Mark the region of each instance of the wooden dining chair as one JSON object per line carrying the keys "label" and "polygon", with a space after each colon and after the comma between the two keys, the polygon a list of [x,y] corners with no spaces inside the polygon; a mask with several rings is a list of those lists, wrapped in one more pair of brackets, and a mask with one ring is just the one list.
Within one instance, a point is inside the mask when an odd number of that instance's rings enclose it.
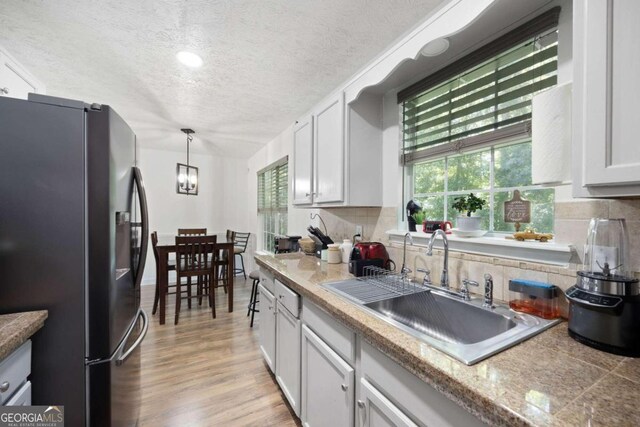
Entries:
{"label": "wooden dining chair", "polygon": [[[228,280],[229,278],[227,266],[227,258],[228,254],[224,250],[221,254],[221,262],[219,266],[218,285],[216,286],[216,290],[221,283],[226,294],[227,292]],[[227,242],[231,241],[235,242],[235,232],[231,230],[227,229],[226,236]]]}
{"label": "wooden dining chair", "polygon": [[[160,273],[159,268],[159,256],[157,248],[158,240],[157,231],[153,231],[151,235],[152,248],[155,260],[156,268],[156,282],[154,300],[152,314],[156,313],[160,297],[159,282]],[[167,267],[167,271],[174,271],[176,268],[175,262],[169,261]],[[176,287],[173,285],[169,285],[169,288]]]}
{"label": "wooden dining chair", "polygon": [[178,231],[178,235],[181,236],[204,236],[208,233],[206,228],[179,228]]}
{"label": "wooden dining chair", "polygon": [[234,275],[238,273],[242,273],[246,281],[246,275],[243,256],[246,250],[251,233],[246,232],[235,232],[235,239],[234,256],[239,256],[241,261],[241,268],[235,268]]}
{"label": "wooden dining chair", "polygon": [[[216,236],[176,236],[176,270],[177,276],[176,291],[177,295],[181,295],[182,287],[182,279],[186,277],[189,281],[191,277],[205,278],[206,280],[198,281],[198,295],[192,296],[189,291],[187,296],[189,302],[193,298],[199,298],[200,302],[204,296],[208,296],[210,306],[212,310],[212,317],[216,318],[215,303],[214,282],[217,282],[215,267],[219,260],[219,249],[216,243]],[[181,302],[182,298],[176,298],[175,319],[174,323],[178,324]],[[202,288],[203,283],[208,284],[207,289]],[[191,289],[190,281],[187,284],[189,290]]]}
{"label": "wooden dining chair", "polygon": [[[203,236],[207,235],[207,228],[178,228],[178,236]],[[191,277],[188,277],[186,287],[187,285],[188,303],[188,308],[191,309],[191,296],[192,282]],[[198,277],[197,281],[198,293],[202,287],[207,285],[206,280],[207,282],[207,277]],[[199,304],[200,306],[203,298],[199,298]]]}

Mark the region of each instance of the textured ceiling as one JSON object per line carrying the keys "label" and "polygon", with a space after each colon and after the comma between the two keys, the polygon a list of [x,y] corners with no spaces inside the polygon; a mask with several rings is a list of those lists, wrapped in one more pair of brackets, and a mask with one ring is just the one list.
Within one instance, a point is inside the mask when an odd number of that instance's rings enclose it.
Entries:
{"label": "textured ceiling", "polygon": [[[441,0],[210,0],[205,1],[181,0],[86,0],[0,0],[0,44],[46,85],[48,94],[111,105],[130,123],[143,146],[183,150],[185,143],[179,128],[190,127],[196,130],[194,149],[232,157],[250,156],[439,5]],[[188,50],[199,54],[205,60],[202,68],[191,70],[176,61],[175,54],[181,50]]]}

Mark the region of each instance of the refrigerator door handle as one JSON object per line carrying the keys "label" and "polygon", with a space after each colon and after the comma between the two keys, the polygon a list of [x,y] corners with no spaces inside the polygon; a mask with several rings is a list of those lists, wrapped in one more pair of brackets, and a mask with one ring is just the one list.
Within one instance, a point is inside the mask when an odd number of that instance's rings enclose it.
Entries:
{"label": "refrigerator door handle", "polygon": [[117,358],[115,362],[116,366],[121,366],[126,360],[136,349],[140,345],[144,339],[147,333],[149,325],[149,321],[146,313],[143,309],[139,309],[139,317],[141,317],[143,321],[142,331],[136,340],[127,351]]}
{"label": "refrigerator door handle", "polygon": [[134,166],[133,169],[134,177],[134,181],[138,191],[138,195],[140,203],[142,226],[142,234],[140,259],[138,265],[138,269],[135,273],[135,288],[137,288],[141,285],[142,277],[141,272],[144,271],[148,248],[148,237],[149,233],[148,220],[148,210],[146,194],[141,173],[138,167]]}

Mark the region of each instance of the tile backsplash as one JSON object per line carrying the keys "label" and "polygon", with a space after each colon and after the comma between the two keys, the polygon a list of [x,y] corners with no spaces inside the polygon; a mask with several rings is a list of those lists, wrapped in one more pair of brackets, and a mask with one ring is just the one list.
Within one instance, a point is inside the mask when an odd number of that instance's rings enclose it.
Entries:
{"label": "tile backsplash", "polygon": [[[555,206],[555,242],[574,245],[575,251],[571,264],[565,267],[487,256],[475,255],[451,251],[450,256],[449,275],[452,284],[460,283],[464,277],[482,283],[485,272],[493,275],[495,298],[508,301],[508,280],[515,278],[525,278],[552,283],[564,290],[575,284],[576,270],[581,268],[589,222],[592,217],[609,218],[626,218],[630,241],[631,269],[636,272],[640,272],[640,199],[618,199],[612,200],[594,199],[582,201],[558,202]],[[397,228],[397,208],[341,208],[321,209],[320,213],[326,224],[330,236],[338,243],[345,238],[351,238],[355,232],[356,225],[363,225],[363,240],[382,242],[387,246],[391,257],[399,266],[402,261],[402,246],[390,242],[385,231]],[[431,270],[432,281],[438,282],[443,262],[441,251],[435,251],[432,257],[426,256],[424,248],[409,247],[407,257],[407,265],[415,272],[419,268],[427,268]]]}
{"label": "tile backsplash", "polygon": [[580,264],[583,259],[584,251],[590,219],[595,217],[602,218],[625,218],[628,231],[630,247],[631,271],[640,272],[640,199],[616,199],[612,200],[596,199],[595,200],[564,202],[555,203],[555,237],[557,242],[573,244],[576,251],[575,263]]}
{"label": "tile backsplash", "polygon": [[340,242],[344,239],[351,239],[356,232],[356,226],[363,226],[363,240],[368,241],[378,241],[386,243],[388,240],[386,231],[397,228],[396,209],[392,208],[368,207],[370,208],[333,208],[321,209],[319,212],[325,223],[330,236],[335,242]]}

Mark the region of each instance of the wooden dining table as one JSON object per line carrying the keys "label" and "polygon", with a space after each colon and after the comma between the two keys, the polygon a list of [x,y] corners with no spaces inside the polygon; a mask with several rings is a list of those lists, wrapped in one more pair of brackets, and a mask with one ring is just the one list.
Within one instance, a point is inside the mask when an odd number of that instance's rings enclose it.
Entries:
{"label": "wooden dining table", "polygon": [[[158,264],[158,283],[160,299],[159,302],[159,318],[160,324],[165,324],[166,306],[166,301],[168,286],[168,275],[169,254],[176,253],[175,236],[159,236],[156,248],[158,252],[159,261]],[[217,239],[217,246],[219,250],[228,250],[227,263],[228,279],[227,283],[228,311],[233,313],[233,299],[235,258],[234,253],[234,240],[228,240],[225,233],[216,233]]]}

